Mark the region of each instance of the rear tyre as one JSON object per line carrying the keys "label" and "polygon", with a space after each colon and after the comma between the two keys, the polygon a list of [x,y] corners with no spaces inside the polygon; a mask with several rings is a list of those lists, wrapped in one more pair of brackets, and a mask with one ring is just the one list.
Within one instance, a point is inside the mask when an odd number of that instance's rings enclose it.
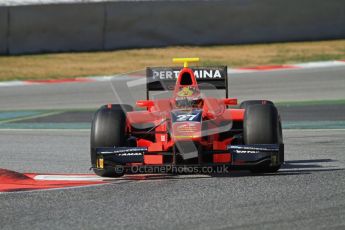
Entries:
{"label": "rear tyre", "polygon": [[115,172],[115,170],[106,167],[103,169],[96,169],[96,147],[106,147],[123,146],[125,142],[126,122],[126,112],[134,110],[131,106],[127,105],[114,104],[110,106],[102,106],[94,115],[92,122],[91,131],[90,142],[91,164],[95,173],[96,174],[103,177],[115,177],[122,176],[124,172]]}
{"label": "rear tyre", "polygon": [[[245,112],[243,128],[243,138],[245,144],[280,144],[280,141],[282,141],[281,131],[281,127],[277,110],[273,104],[267,103],[269,104],[257,104],[247,105]],[[269,164],[265,165],[261,165],[253,168],[252,167],[251,172],[256,173],[267,173],[274,172],[278,171],[281,165],[271,166]]]}
{"label": "rear tyre", "polygon": [[247,107],[251,105],[262,104],[268,104],[273,105],[275,104],[271,101],[267,100],[249,100],[241,102],[239,107],[242,109],[246,109]]}

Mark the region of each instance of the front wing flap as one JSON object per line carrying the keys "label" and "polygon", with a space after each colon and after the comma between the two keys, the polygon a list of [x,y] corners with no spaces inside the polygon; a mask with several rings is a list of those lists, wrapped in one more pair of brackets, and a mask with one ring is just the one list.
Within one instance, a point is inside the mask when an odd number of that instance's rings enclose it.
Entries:
{"label": "front wing flap", "polygon": [[[234,166],[237,168],[239,166],[252,166],[269,163],[272,166],[281,165],[284,161],[284,144],[257,144],[255,145],[228,145],[224,153],[229,153],[231,156],[231,160],[227,163],[222,163],[230,166]],[[146,154],[153,155],[174,155],[170,152],[155,152],[157,153],[148,152],[148,147],[104,147],[102,148],[97,148],[96,150],[98,159],[102,159],[103,164],[110,165],[125,165],[129,163],[135,163],[144,164],[144,158]],[[208,151],[199,153],[205,155],[212,154],[220,154],[219,150],[215,151]],[[171,162],[165,162],[161,165],[171,165]],[[209,166],[212,162],[204,163]],[[200,166],[204,165],[201,162]],[[217,163],[213,163],[216,165]]]}
{"label": "front wing flap", "polygon": [[228,150],[232,155],[232,164],[240,166],[243,165],[257,165],[263,163],[268,163],[272,166],[276,166],[282,164],[284,161],[284,144],[256,144],[254,145],[228,145]]}
{"label": "front wing flap", "polygon": [[99,159],[101,157],[104,161],[105,162],[112,162],[117,164],[136,163],[143,163],[144,161],[144,153],[148,153],[147,147],[103,147],[101,148],[97,148],[96,151]]}

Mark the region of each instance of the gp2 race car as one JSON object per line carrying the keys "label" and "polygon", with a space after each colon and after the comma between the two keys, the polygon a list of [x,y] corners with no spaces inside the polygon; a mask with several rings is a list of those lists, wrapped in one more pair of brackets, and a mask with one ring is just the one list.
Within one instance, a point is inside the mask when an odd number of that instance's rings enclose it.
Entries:
{"label": "gp2 race car", "polygon": [[[91,136],[91,160],[92,168],[97,175],[105,177],[111,177],[122,176],[131,167],[168,167],[172,169],[176,167],[212,167],[225,166],[231,169],[249,170],[255,173],[265,173],[276,172],[284,162],[284,147],[280,117],[276,108],[271,101],[263,100],[256,100],[244,101],[238,107],[236,98],[228,98],[228,80],[226,67],[188,67],[188,62],[198,62],[199,58],[174,58],[173,62],[184,62],[184,68],[170,67],[162,67],[146,68],[146,100],[137,100],[136,105],[145,109],[134,111],[132,106],[125,104],[110,104],[100,107],[95,113],[92,121]],[[205,97],[202,91],[210,88],[220,90],[225,90],[225,98]],[[150,91],[163,91],[171,91],[171,98],[149,99]]]}

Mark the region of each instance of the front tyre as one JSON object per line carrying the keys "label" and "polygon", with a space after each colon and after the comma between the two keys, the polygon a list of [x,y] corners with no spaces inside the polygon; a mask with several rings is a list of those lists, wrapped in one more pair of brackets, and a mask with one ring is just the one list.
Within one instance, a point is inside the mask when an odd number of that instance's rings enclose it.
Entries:
{"label": "front tyre", "polygon": [[[275,106],[269,103],[267,104],[253,104],[246,107],[243,126],[243,133],[244,143],[249,145],[252,144],[282,144],[281,127],[278,112]],[[278,171],[282,164],[276,166],[272,166],[268,164],[257,166],[251,169],[251,172],[256,173],[269,173]]]}
{"label": "front tyre", "polygon": [[111,168],[104,167],[104,169],[100,169],[96,168],[96,162],[97,158],[96,153],[96,148],[101,147],[106,147],[123,146],[125,142],[126,122],[126,111],[133,111],[132,106],[115,104],[110,106],[102,106],[94,115],[92,122],[90,140],[90,144],[91,164],[95,173],[96,174],[103,177],[115,177],[122,176],[123,172],[116,171]]}

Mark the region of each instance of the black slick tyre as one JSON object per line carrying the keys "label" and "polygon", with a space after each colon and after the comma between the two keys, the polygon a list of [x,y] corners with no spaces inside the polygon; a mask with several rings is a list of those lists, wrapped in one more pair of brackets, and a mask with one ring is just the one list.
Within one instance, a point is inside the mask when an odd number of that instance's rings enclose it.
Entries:
{"label": "black slick tyre", "polygon": [[273,105],[275,104],[271,101],[267,100],[249,100],[241,102],[239,107],[242,109],[246,109],[247,107],[251,105],[262,104],[268,104]]}
{"label": "black slick tyre", "polygon": [[126,122],[126,112],[134,110],[131,106],[127,105],[111,104],[113,105],[109,105],[103,106],[99,109],[98,109],[94,115],[92,122],[90,140],[90,144],[91,164],[95,173],[96,174],[103,177],[115,177],[122,176],[124,173],[115,172],[115,170],[108,168],[105,165],[104,169],[96,169],[96,147],[106,147],[123,146],[125,142]]}
{"label": "black slick tyre", "polygon": [[[278,112],[276,108],[273,104],[267,103],[269,104],[254,104],[246,106],[244,118],[243,129],[243,136],[244,144],[278,144],[282,141],[281,132],[281,127]],[[268,165],[270,164],[263,164],[265,165],[255,166],[250,170],[254,173],[265,173],[274,172],[278,171],[281,165],[273,166]]]}

